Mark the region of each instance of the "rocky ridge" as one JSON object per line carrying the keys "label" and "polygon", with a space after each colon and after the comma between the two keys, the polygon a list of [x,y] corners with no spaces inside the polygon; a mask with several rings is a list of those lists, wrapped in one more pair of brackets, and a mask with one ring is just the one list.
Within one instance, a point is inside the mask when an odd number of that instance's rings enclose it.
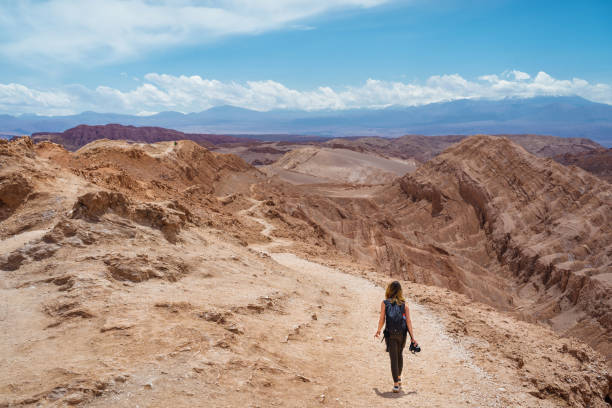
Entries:
{"label": "rocky ridge", "polygon": [[[464,135],[432,136],[413,135],[407,135],[397,138],[368,137],[347,139],[339,138],[325,142],[326,145],[345,148],[352,148],[361,151],[371,151],[393,157],[406,158],[413,158],[423,163],[429,161],[446,149],[468,137]],[[520,145],[529,152],[539,157],[550,157],[567,153],[579,153],[588,152],[602,148],[599,144],[588,139],[580,138],[570,138],[529,134],[495,135],[505,137]]]}

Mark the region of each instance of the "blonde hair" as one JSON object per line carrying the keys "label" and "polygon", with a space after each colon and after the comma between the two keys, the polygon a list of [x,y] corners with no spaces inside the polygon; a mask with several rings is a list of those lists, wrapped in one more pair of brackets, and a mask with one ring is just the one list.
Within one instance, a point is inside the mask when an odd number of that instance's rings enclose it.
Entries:
{"label": "blonde hair", "polygon": [[393,281],[387,286],[385,294],[386,299],[387,299],[393,303],[398,304],[405,304],[405,299],[403,296],[401,285],[398,281]]}

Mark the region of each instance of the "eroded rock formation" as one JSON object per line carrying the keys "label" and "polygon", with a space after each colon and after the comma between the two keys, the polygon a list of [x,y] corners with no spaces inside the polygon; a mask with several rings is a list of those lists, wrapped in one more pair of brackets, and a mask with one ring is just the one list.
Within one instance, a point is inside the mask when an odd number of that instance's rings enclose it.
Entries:
{"label": "eroded rock formation", "polygon": [[567,152],[553,157],[559,163],[569,166],[573,165],[581,168],[594,174],[612,184],[612,149],[597,149],[584,152]]}
{"label": "eroded rock formation", "polygon": [[279,197],[278,208],[287,215],[307,222],[329,245],[365,262],[371,261],[384,273],[413,281],[446,287],[506,310],[512,310],[525,318],[548,322],[559,332],[584,339],[610,357],[612,353],[612,304],[609,272],[612,267],[612,192],[609,184],[586,172],[565,167],[550,159],[539,159],[504,137],[475,136],[464,140],[417,169],[415,173],[399,179],[391,185],[360,194],[346,190],[313,194],[296,187],[268,187],[267,194]]}

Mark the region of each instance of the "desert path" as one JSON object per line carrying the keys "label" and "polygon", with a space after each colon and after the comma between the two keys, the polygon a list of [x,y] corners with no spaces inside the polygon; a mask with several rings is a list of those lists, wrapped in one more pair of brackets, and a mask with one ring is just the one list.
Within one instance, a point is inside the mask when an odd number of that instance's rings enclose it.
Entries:
{"label": "desert path", "polygon": [[[406,347],[404,353],[403,390],[398,394],[393,394],[389,359],[384,347],[384,342],[374,339],[380,304],[384,295],[384,289],[363,278],[303,259],[290,252],[271,252],[271,248],[277,248],[287,245],[288,241],[271,236],[274,226],[265,220],[253,215],[246,215],[264,226],[262,233],[272,239],[268,244],[252,245],[253,249],[266,253],[278,263],[295,272],[300,277],[340,295],[326,298],[335,305],[325,305],[337,310],[340,317],[326,324],[325,336],[332,335],[323,339],[313,339],[312,343],[321,344],[318,340],[334,351],[325,355],[337,356],[320,364],[326,369],[317,380],[326,383],[335,399],[325,402],[340,406],[361,406],[472,407],[502,407],[511,402],[521,406],[520,398],[516,399],[510,395],[511,385],[500,384],[473,363],[468,352],[447,334],[438,318],[427,307],[408,301],[416,337],[423,349],[420,354],[411,354]],[[253,214],[261,203],[252,199],[254,205],[242,214]],[[511,390],[520,395],[522,390]]]}

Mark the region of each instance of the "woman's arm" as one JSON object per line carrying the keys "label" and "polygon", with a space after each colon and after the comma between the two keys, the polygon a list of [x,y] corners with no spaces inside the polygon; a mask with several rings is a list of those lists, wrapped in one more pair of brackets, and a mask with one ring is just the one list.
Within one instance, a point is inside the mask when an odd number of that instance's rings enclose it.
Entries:
{"label": "woman's arm", "polygon": [[408,331],[410,335],[412,343],[418,345],[418,344],[415,338],[414,334],[410,317],[409,310],[407,302],[404,305],[405,308],[406,320]]}
{"label": "woman's arm", "polygon": [[383,326],[385,322],[386,313],[385,312],[385,304],[383,300],[381,303],[380,315],[377,332],[376,333],[374,337],[377,338],[380,336],[380,333]]}

